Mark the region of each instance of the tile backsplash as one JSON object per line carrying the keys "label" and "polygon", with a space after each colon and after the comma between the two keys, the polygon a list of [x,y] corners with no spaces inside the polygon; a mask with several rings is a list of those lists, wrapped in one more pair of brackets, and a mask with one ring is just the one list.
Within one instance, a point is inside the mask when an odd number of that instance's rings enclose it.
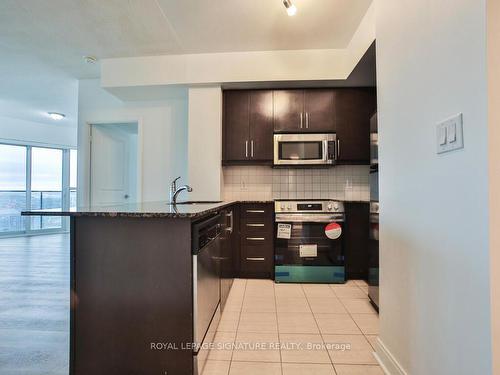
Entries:
{"label": "tile backsplash", "polygon": [[360,201],[369,201],[369,166],[337,166],[332,168],[322,169],[273,168],[265,166],[232,166],[223,168],[223,196],[225,200],[262,200],[285,199],[330,199]]}

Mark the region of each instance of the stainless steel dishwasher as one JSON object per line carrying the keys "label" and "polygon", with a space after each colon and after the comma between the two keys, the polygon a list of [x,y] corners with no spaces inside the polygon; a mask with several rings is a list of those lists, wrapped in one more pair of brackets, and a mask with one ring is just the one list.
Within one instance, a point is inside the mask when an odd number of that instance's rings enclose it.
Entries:
{"label": "stainless steel dishwasher", "polygon": [[192,228],[193,264],[193,329],[195,349],[194,352],[194,374],[201,374],[209,352],[209,346],[213,341],[220,318],[220,270],[221,248],[221,236],[223,228],[223,218],[220,213],[200,222],[195,223]]}

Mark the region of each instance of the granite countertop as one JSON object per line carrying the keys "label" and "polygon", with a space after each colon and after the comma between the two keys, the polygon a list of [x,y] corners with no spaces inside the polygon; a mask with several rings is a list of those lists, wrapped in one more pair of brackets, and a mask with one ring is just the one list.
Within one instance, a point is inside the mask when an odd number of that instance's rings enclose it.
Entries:
{"label": "granite countertop", "polygon": [[[127,204],[81,207],[67,211],[59,209],[51,209],[24,211],[20,214],[24,216],[71,216],[76,217],[80,216],[101,217],[131,217],[154,218],[186,218],[190,219],[199,218],[234,204],[245,203],[274,203],[274,200],[237,200],[233,201],[205,202],[180,202],[176,205],[172,205],[165,201],[134,203]],[[357,202],[344,200],[343,202]],[[370,203],[363,201],[362,203]]]}
{"label": "granite countertop", "polygon": [[236,203],[270,203],[273,201],[231,201],[209,202],[179,202],[176,206],[164,201],[148,202],[112,205],[81,207],[67,211],[59,209],[52,209],[24,211],[21,214],[25,216],[66,216],[117,217],[168,218],[196,218],[201,217]]}

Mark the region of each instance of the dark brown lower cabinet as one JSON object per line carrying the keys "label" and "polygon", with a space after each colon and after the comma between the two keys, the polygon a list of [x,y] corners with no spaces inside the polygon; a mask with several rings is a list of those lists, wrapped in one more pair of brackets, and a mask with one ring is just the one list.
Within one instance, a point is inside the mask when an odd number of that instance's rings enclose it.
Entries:
{"label": "dark brown lower cabinet", "polygon": [[272,202],[262,204],[240,204],[240,277],[249,278],[273,278],[274,266],[274,250],[273,233],[274,222],[273,220],[274,210]]}
{"label": "dark brown lower cabinet", "polygon": [[[193,354],[190,348],[182,348],[185,343],[193,342],[193,285],[191,241],[191,223],[190,219],[165,218],[94,217],[71,217],[71,297],[69,374],[74,375],[107,375],[130,374],[155,375],[162,374],[193,375]],[[170,343],[172,347],[159,349],[156,343]]]}
{"label": "dark brown lower cabinet", "polygon": [[346,272],[347,279],[362,279],[366,280],[368,276],[369,256],[369,203],[361,202],[345,202],[346,216],[345,235],[344,239]]}

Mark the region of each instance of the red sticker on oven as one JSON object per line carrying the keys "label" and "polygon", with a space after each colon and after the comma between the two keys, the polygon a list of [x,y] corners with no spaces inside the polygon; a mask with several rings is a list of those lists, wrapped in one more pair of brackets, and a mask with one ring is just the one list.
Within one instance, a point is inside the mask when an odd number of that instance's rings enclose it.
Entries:
{"label": "red sticker on oven", "polygon": [[329,223],[325,228],[325,233],[328,238],[333,240],[337,239],[341,236],[342,230],[341,226],[337,223]]}

